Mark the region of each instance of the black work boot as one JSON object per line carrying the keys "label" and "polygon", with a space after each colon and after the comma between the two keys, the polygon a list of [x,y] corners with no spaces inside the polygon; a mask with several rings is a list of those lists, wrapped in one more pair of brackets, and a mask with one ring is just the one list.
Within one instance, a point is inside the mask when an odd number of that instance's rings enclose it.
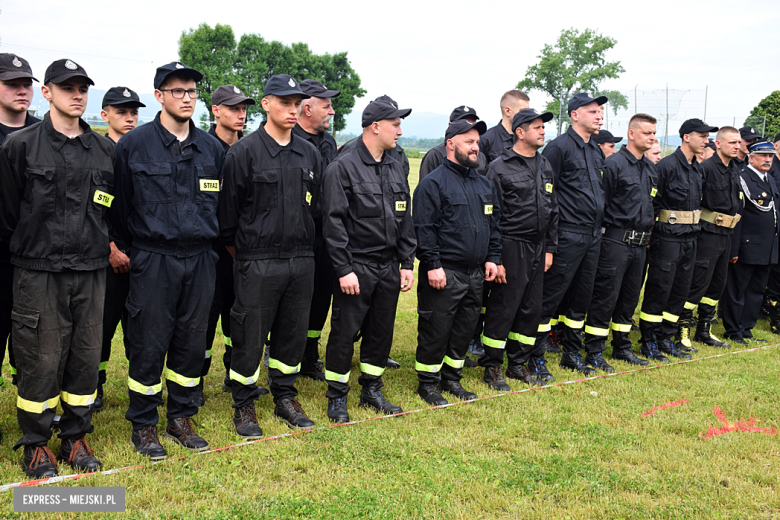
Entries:
{"label": "black work boot", "polygon": [[601,352],[598,353],[592,354],[589,353],[586,357],[584,363],[589,366],[597,370],[600,370],[609,373],[613,373],[615,372],[614,368],[605,361]]}
{"label": "black work boot", "polygon": [[138,429],[134,429],[131,436],[131,442],[138,453],[149,458],[153,461],[163,460],[167,457],[167,453],[159,441],[156,425],[149,425]]}
{"label": "black work boot", "polygon": [[547,362],[543,355],[538,357],[531,357],[528,362],[528,366],[529,370],[534,377],[542,380],[548,383],[554,381],[554,376],[552,375],[547,367]]}
{"label": "black work boot", "polygon": [[583,363],[582,359],[579,353],[572,353],[564,352],[559,366],[562,368],[579,372],[586,376],[591,376],[596,375],[597,372]]}
{"label": "black work boot", "polygon": [[658,343],[658,347],[660,351],[666,354],[682,359],[690,359],[693,357],[691,355],[685,352],[680,351],[672,340],[667,339]]}
{"label": "black work boot", "polygon": [[400,369],[401,367],[400,363],[388,357],[386,364],[386,368],[391,369]]}
{"label": "black work boot", "polygon": [[691,330],[694,329],[695,323],[691,315],[687,317],[684,316],[679,319],[676,339],[675,348],[682,352],[699,352],[692,344],[691,339]]}
{"label": "black work boot", "polygon": [[95,401],[92,406],[93,410],[93,414],[102,411],[104,404],[104,390],[102,384],[98,384]]}
{"label": "black work boot", "polygon": [[363,386],[360,397],[359,405],[365,407],[369,407],[378,412],[393,415],[398,414],[403,412],[402,408],[389,402],[384,396],[377,384]]}
{"label": "black work boot", "polygon": [[23,453],[22,466],[27,476],[36,479],[43,479],[57,476],[58,474],[55,457],[51,451],[47,446],[31,446],[25,445]]}
{"label": "black work boot", "polygon": [[293,398],[284,398],[278,400],[275,405],[273,416],[285,422],[291,428],[310,429],[314,427],[314,422],[306,415],[297,399]]}
{"label": "black work boot", "polygon": [[718,338],[711,334],[711,320],[699,317],[696,328],[695,334],[692,340],[703,343],[709,346],[720,348],[729,348],[731,345],[718,339]]}
{"label": "black work boot", "polygon": [[483,378],[483,382],[493,389],[504,392],[511,391],[511,387],[507,383],[501,373],[501,366],[495,367],[485,367]]}
{"label": "black work boot", "polygon": [[562,333],[554,328],[547,334],[544,339],[544,343],[545,352],[558,354],[562,353],[560,345],[562,338]]}
{"label": "black work boot", "polygon": [[88,445],[85,438],[77,439],[67,438],[62,440],[58,456],[58,462],[67,462],[73,469],[88,472],[94,472],[100,470],[102,466],[101,462],[94,456],[94,452]]}
{"label": "black work boot", "polygon": [[243,439],[252,440],[263,438],[263,433],[257,422],[254,404],[251,404],[234,409],[234,414],[233,423],[237,435]]}
{"label": "black work boot", "polygon": [[612,359],[626,362],[630,364],[641,366],[645,366],[649,365],[649,361],[639,358],[629,347],[624,349],[613,349],[611,357]]}
{"label": "black work boot", "polygon": [[166,429],[164,433],[166,437],[174,441],[183,447],[190,450],[197,451],[205,451],[209,449],[209,445],[206,440],[196,434],[192,425],[192,417],[169,419]]}
{"label": "black work boot", "polygon": [[468,349],[467,354],[473,357],[480,358],[485,355],[484,347],[480,339],[476,338],[472,338],[469,344],[469,348]]}
{"label": "black work boot", "polygon": [[661,353],[657,343],[654,341],[642,344],[640,348],[640,354],[645,357],[651,360],[662,362],[669,362],[669,359]]}
{"label": "black work boot", "polygon": [[199,408],[205,407],[205,397],[203,391],[204,383],[204,379],[202,376],[195,390],[194,398],[193,396],[192,403]]}
{"label": "black work boot", "polygon": [[536,386],[541,386],[546,384],[544,380],[538,379],[530,372],[527,366],[522,364],[514,365],[509,364],[505,373],[505,378],[519,380],[529,385]]}
{"label": "black work boot", "polygon": [[424,383],[420,382],[418,386],[417,393],[426,403],[436,406],[446,405],[448,402],[440,393],[437,383]]}
{"label": "black work boot", "polygon": [[319,359],[318,344],[318,338],[307,338],[307,342],[304,353],[303,359],[301,365],[300,375],[316,381],[325,381],[325,375],[323,371],[322,363]]}
{"label": "black work boot", "polygon": [[440,392],[446,392],[464,401],[468,401],[477,399],[477,394],[468,391],[463,387],[459,381],[457,381],[442,379],[439,384]]}
{"label": "black work boot", "polygon": [[347,409],[347,396],[337,398],[329,398],[328,403],[327,416],[330,421],[336,423],[346,423],[350,421]]}

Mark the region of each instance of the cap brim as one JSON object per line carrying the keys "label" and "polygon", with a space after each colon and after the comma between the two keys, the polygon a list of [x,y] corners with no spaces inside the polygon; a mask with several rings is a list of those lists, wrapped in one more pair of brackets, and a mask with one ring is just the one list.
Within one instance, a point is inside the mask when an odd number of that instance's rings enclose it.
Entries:
{"label": "cap brim", "polygon": [[704,133],[709,133],[716,132],[720,129],[718,127],[710,126],[703,126],[697,128],[693,130],[692,131]]}
{"label": "cap brim", "polygon": [[264,93],[263,96],[272,95],[283,97],[284,96],[288,96],[297,95],[301,96],[301,99],[307,99],[311,97],[310,95],[304,93],[299,90],[294,90],[289,90]]}
{"label": "cap brim", "polygon": [[553,113],[549,112],[546,112],[541,114],[541,118],[544,124],[550,121],[554,118],[554,117]]}
{"label": "cap brim", "polygon": [[[242,96],[233,96],[235,97],[228,98],[217,103],[213,103],[215,105],[219,105],[234,106],[242,104],[253,105],[257,104],[254,99]],[[213,97],[211,101],[213,102]]]}
{"label": "cap brim", "polygon": [[61,83],[69,79],[76,77],[81,77],[86,79],[90,85],[95,85],[94,81],[90,78],[80,73],[68,73],[56,77],[50,78],[49,81],[50,82],[57,84]]}
{"label": "cap brim", "polygon": [[34,81],[38,82],[40,81],[29,73],[21,71],[18,72],[10,71],[6,72],[0,73],[0,80],[8,81],[9,80],[27,78],[34,80]]}
{"label": "cap brim", "polygon": [[341,92],[340,91],[332,90],[325,90],[325,91],[308,94],[309,97],[326,98],[335,98],[339,96]]}
{"label": "cap brim", "polygon": [[741,137],[741,139],[746,140],[761,139],[759,138],[763,137],[757,134],[750,134],[747,136]]}
{"label": "cap brim", "polygon": [[620,143],[623,139],[625,137],[619,137],[615,136],[610,140],[607,141],[615,144]]}
{"label": "cap brim", "polygon": [[402,118],[402,119],[407,117],[411,114],[412,110],[413,109],[398,109],[396,112],[386,118],[387,119],[392,119],[397,117]]}
{"label": "cap brim", "polygon": [[119,102],[115,103],[111,102],[106,103],[101,106],[104,108],[107,106],[117,106],[115,107],[123,106],[135,108],[145,108],[146,106],[145,104],[139,101],[135,101],[131,100],[132,101]]}

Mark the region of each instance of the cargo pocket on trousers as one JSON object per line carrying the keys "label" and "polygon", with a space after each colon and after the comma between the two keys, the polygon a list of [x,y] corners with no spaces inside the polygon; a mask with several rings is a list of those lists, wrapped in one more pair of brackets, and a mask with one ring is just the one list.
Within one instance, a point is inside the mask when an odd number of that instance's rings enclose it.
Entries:
{"label": "cargo pocket on trousers", "polygon": [[40,358],[40,341],[38,328],[39,324],[40,312],[13,306],[11,317],[13,326],[12,331],[12,340],[14,347],[14,352],[17,362],[21,361],[21,364],[30,368],[38,362]]}
{"label": "cargo pocket on trousers", "polygon": [[245,347],[246,345],[245,338],[244,323],[246,316],[246,312],[240,310],[233,307],[230,311],[230,319],[231,321],[230,326],[231,340],[234,347],[238,346]]}
{"label": "cargo pocket on trousers", "polygon": [[129,295],[126,300],[125,307],[128,313],[127,322],[127,328],[124,332],[126,341],[125,342],[126,355],[129,358],[127,354],[131,348],[140,350],[143,346],[143,330],[140,322],[142,306],[140,305]]}

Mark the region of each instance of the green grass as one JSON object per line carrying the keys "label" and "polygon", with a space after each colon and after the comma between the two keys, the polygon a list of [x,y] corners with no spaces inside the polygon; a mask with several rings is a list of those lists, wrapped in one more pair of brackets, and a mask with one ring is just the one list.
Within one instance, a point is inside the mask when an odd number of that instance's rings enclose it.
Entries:
{"label": "green grass", "polygon": [[[730,422],[757,417],[761,427],[780,427],[778,347],[764,350],[545,389],[395,418],[321,430],[200,456],[192,455],[164,440],[170,456],[184,458],[108,476],[97,476],[59,484],[65,486],[125,486],[127,495],[127,513],[100,517],[196,519],[251,518],[295,519],[650,518],[780,518],[780,450],[777,436],[736,432],[705,440],[698,436],[710,426],[720,426],[712,407],[719,406]],[[129,445],[130,427],[124,416],[128,402],[121,336],[116,335],[106,391],[107,409],[94,417],[96,431],[88,438],[107,469],[141,463]],[[385,395],[408,411],[425,407],[415,392],[416,298],[414,292],[400,296],[392,354],[404,368],[385,373]],[[198,415],[199,431],[215,448],[238,443],[231,426],[230,395],[221,392],[223,342],[220,334],[214,344],[214,364],[206,382],[207,405]],[[6,438],[0,446],[0,484],[25,480],[19,465],[20,453],[10,449],[20,435],[15,416],[15,393],[10,385],[0,391],[0,422]],[[326,425],[325,384],[300,379],[298,386],[302,405],[319,427]],[[268,436],[290,431],[271,417],[271,398],[264,395],[256,405],[261,426]],[[483,396],[494,394],[481,381],[481,369],[466,369],[463,385]],[[0,518],[27,518],[12,511],[12,492],[0,494]],[[642,418],[641,414],[665,402],[689,398],[689,403]],[[373,414],[358,407],[354,392],[348,406],[352,419],[370,418]],[[547,356],[558,382],[574,378],[557,366],[558,356]],[[755,336],[780,343],[761,321]],[[710,356],[723,351],[699,345],[697,357]],[[354,359],[351,385],[357,390],[358,362]],[[95,517],[99,515],[49,514],[50,518]],[[615,361],[617,370],[630,370],[632,366]],[[57,452],[58,439],[49,444]],[[10,380],[7,364],[2,374]],[[61,474],[73,473],[64,465]]]}

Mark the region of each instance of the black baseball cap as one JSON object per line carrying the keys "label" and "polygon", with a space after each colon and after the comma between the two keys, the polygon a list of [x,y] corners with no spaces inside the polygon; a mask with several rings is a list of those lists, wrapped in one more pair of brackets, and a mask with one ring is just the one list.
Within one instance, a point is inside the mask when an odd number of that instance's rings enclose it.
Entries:
{"label": "black baseball cap", "polygon": [[779,141],[780,141],[780,133],[777,133],[774,138],[773,141],[775,143]]}
{"label": "black baseball cap", "polygon": [[215,90],[212,95],[212,105],[222,105],[233,106],[241,104],[254,105],[256,104],[255,100],[245,96],[237,86],[233,85],[222,85]]}
{"label": "black baseball cap", "polygon": [[362,127],[364,128],[370,126],[373,122],[385,119],[392,119],[397,117],[404,118],[408,116],[412,111],[412,109],[398,109],[396,105],[384,101],[374,100],[367,105],[362,114]]}
{"label": "black baseball cap", "polygon": [[570,115],[575,110],[594,101],[600,106],[604,104],[609,100],[606,96],[601,96],[594,98],[590,97],[587,93],[582,92],[576,94],[569,100],[568,105],[568,114]]}
{"label": "black baseball cap", "polygon": [[474,123],[470,123],[464,119],[460,119],[449,124],[445,133],[445,140],[449,140],[456,136],[467,132],[475,128],[481,136],[487,131],[487,126],[484,121],[478,121]]}
{"label": "black baseball cap", "polygon": [[299,83],[292,76],[284,74],[279,74],[273,76],[266,84],[263,91],[263,96],[272,95],[281,96],[300,95],[302,100],[311,97],[311,96],[303,92]]}
{"label": "black baseball cap", "polygon": [[154,89],[160,89],[168,76],[174,73],[186,73],[197,83],[203,79],[203,74],[200,72],[180,62],[171,62],[156,69],[156,73],[154,79]]}
{"label": "black baseball cap", "polygon": [[523,124],[541,118],[544,123],[548,122],[553,119],[554,115],[550,112],[540,113],[534,109],[530,108],[519,110],[513,117],[512,124],[512,131],[515,132],[518,127]]}
{"label": "black baseball cap", "polygon": [[0,53],[0,80],[10,80],[22,78],[29,78],[38,81],[32,74],[32,71],[28,61],[14,54],[8,53]]}
{"label": "black baseball cap", "polygon": [[606,130],[601,130],[590,138],[596,144],[614,143],[618,143],[622,141],[624,137],[616,137],[610,132]]}
{"label": "black baseball cap", "polygon": [[679,133],[680,137],[693,132],[701,132],[703,133],[716,132],[720,129],[717,127],[708,125],[700,119],[688,119],[680,126]]}
{"label": "black baseball cap", "polygon": [[705,148],[709,148],[717,152],[717,147],[713,139],[710,138],[705,146]]}
{"label": "black baseball cap", "polygon": [[310,97],[329,98],[335,98],[339,96],[341,92],[336,90],[329,90],[319,81],[311,79],[304,79],[300,84],[301,90]]}
{"label": "black baseball cap", "polygon": [[119,86],[110,88],[103,97],[102,104],[102,108],[109,106],[119,106],[146,107],[146,105],[141,102],[137,93],[126,87]]}
{"label": "black baseball cap", "polygon": [[755,128],[747,126],[738,129],[742,140],[749,140],[760,139],[762,136],[756,132]]}
{"label": "black baseball cap", "polygon": [[474,108],[465,105],[457,107],[453,110],[450,116],[449,120],[451,123],[458,120],[464,119],[468,117],[473,117],[478,120],[480,119],[476,112]]}
{"label": "black baseball cap", "polygon": [[50,64],[45,73],[44,84],[51,82],[57,84],[73,77],[84,77],[90,85],[94,85],[93,81],[87,74],[83,67],[82,67],[70,59],[61,59]]}

